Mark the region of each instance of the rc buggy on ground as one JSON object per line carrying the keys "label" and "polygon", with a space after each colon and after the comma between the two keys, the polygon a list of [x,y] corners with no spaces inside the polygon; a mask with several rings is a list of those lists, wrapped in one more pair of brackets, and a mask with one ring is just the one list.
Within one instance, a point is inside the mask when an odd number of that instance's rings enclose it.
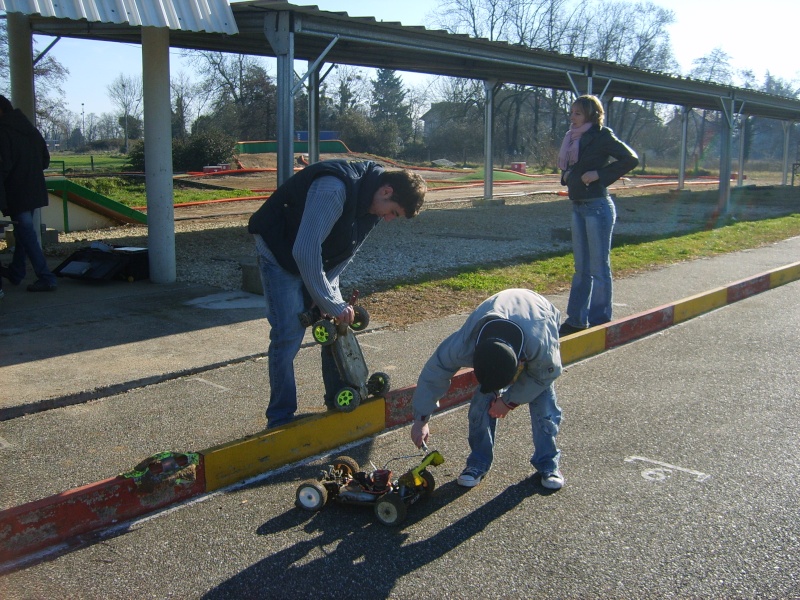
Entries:
{"label": "rc buggy on ground", "polygon": [[435,488],[434,476],[426,469],[431,465],[438,466],[444,463],[444,457],[436,450],[428,452],[425,447],[426,454],[419,464],[394,480],[392,471],[386,468],[392,461],[407,457],[398,457],[389,461],[382,469],[374,468],[370,471],[361,470],[355,460],[347,456],[339,456],[315,479],[306,480],[299,485],[296,494],[296,506],[309,511],[319,511],[331,500],[346,504],[361,504],[373,506],[375,515],[382,524],[389,526],[396,526],[403,522],[407,515],[407,507],[429,496]]}
{"label": "rc buggy on ground", "polygon": [[353,331],[363,331],[369,323],[369,315],[365,308],[354,304],[358,294],[356,290],[350,301],[355,313],[355,320],[351,326],[335,322],[332,317],[321,314],[317,306],[299,315],[301,323],[304,327],[312,327],[312,335],[316,343],[325,346],[331,346],[335,362],[341,379],[347,384],[337,391],[333,400],[334,407],[345,412],[355,410],[368,396],[383,396],[390,390],[390,376],[380,371],[370,375],[359,343]]}

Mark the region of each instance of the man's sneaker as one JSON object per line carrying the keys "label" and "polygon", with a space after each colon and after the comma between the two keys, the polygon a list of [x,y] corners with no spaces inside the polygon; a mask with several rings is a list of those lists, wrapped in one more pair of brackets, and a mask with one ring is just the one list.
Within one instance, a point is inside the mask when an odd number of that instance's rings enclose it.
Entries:
{"label": "man's sneaker", "polygon": [[568,322],[564,322],[559,329],[559,336],[561,337],[584,331],[589,328],[577,327],[567,323]]}
{"label": "man's sneaker", "polygon": [[560,471],[558,470],[551,472],[545,472],[541,474],[541,483],[543,487],[553,490],[558,490],[562,488],[564,484],[564,478]]}
{"label": "man's sneaker", "polygon": [[475,467],[471,467],[467,466],[458,477],[457,480],[458,485],[465,487],[474,487],[478,485],[487,473]]}

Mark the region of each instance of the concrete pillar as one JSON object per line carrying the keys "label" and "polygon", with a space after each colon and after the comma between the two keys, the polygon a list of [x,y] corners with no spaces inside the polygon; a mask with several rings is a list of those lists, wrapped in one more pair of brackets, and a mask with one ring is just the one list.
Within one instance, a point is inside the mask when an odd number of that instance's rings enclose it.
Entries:
{"label": "concrete pillar", "polygon": [[719,197],[718,204],[719,214],[724,215],[728,214],[730,210],[730,188],[731,166],[732,126],[732,121],[734,117],[734,101],[721,98],[722,108],[722,114],[720,136]]}
{"label": "concrete pillar", "polygon": [[484,152],[485,173],[484,186],[484,200],[491,200],[493,196],[493,127],[494,105],[494,89],[495,83],[491,81],[484,81],[485,99],[485,129]]}
{"label": "concrete pillar", "polygon": [[291,30],[291,13],[285,11],[266,13],[264,29],[266,37],[276,55],[277,65],[277,75],[276,79],[277,95],[277,182],[279,186],[294,174],[294,105],[293,98],[294,76],[294,36]]}
{"label": "concrete pillar", "polygon": [[320,126],[319,121],[320,117],[319,94],[320,79],[319,72],[319,67],[314,68],[313,63],[309,60],[308,97],[308,147],[309,163],[319,162],[320,158]]}
{"label": "concrete pillar", "polygon": [[[34,125],[36,124],[35,103],[35,93],[33,69],[33,44],[29,18],[26,14],[10,11],[7,15],[7,25],[11,102],[14,107],[20,109]],[[33,213],[32,223],[40,245],[42,228],[41,215],[41,210],[37,209]]]}
{"label": "concrete pillar", "polygon": [[684,105],[681,109],[681,140],[679,166],[679,174],[678,189],[683,190],[685,186],[686,160],[687,150],[688,128],[688,118],[691,109]]}
{"label": "concrete pillar", "polygon": [[17,12],[9,12],[7,16],[8,45],[10,74],[11,101],[14,107],[20,109],[35,125],[35,98],[33,74],[33,52],[32,35],[28,16]]}
{"label": "concrete pillar", "polygon": [[165,28],[142,27],[142,40],[145,163],[148,227],[148,239],[150,278],[154,283],[172,283],[176,281],[172,152],[169,52],[169,30]]}

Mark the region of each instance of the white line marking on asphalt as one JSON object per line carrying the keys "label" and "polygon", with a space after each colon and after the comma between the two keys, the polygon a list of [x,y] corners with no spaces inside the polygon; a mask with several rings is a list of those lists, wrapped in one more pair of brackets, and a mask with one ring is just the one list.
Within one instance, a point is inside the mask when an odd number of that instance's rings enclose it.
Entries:
{"label": "white line marking on asphalt", "polygon": [[683,472],[694,476],[697,482],[703,482],[710,478],[711,474],[706,474],[698,471],[677,466],[639,456],[631,456],[624,459],[625,462],[632,462],[639,461],[661,466],[661,468],[650,469],[646,469],[641,472],[642,477],[650,481],[661,481],[667,478],[674,471]]}
{"label": "white line marking on asphalt", "polygon": [[226,387],[209,381],[203,378],[199,377],[194,377],[189,379],[191,380],[198,381],[205,384],[219,389],[225,391],[230,391],[230,389]]}
{"label": "white line marking on asphalt", "polygon": [[8,441],[1,437],[0,438],[0,450],[2,449],[6,449],[12,447],[12,444],[8,442]]}

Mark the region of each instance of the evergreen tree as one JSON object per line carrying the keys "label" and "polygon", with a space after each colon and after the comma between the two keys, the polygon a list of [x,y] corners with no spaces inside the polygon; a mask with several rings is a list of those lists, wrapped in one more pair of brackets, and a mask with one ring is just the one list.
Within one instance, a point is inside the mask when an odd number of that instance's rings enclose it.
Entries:
{"label": "evergreen tree", "polygon": [[406,94],[402,80],[393,69],[378,69],[376,79],[372,81],[371,115],[375,122],[376,127],[380,130],[388,128],[390,124],[397,129],[401,142],[410,138],[413,132],[412,121],[410,115],[410,107],[405,100]]}

